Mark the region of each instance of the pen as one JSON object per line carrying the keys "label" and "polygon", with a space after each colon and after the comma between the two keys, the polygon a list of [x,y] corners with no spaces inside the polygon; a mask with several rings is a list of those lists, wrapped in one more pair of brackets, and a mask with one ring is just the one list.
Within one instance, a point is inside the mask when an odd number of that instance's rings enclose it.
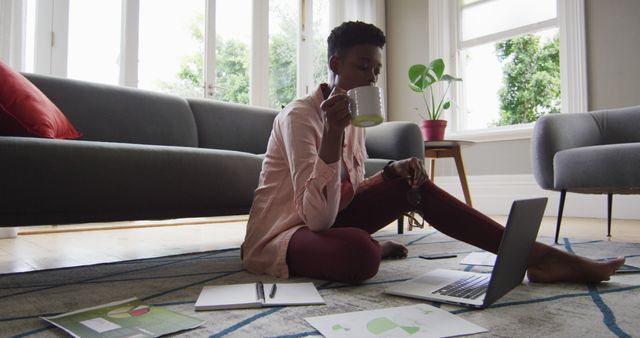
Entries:
{"label": "pen", "polygon": [[454,254],[443,254],[441,255],[421,255],[418,257],[425,259],[431,260],[436,259],[440,259],[453,258],[458,256]]}
{"label": "pen", "polygon": [[272,286],[272,287],[270,291],[269,298],[274,298],[275,295],[277,290],[277,286],[275,282]]}
{"label": "pen", "polygon": [[260,300],[264,303],[265,298],[264,295],[264,287],[262,282],[260,281],[259,280],[256,284],[256,288],[257,296],[258,300]]}

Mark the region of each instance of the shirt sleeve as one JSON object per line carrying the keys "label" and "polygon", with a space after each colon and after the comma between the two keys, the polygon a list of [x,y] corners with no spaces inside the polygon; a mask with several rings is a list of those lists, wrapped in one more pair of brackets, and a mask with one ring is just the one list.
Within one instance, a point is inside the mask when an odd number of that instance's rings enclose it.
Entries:
{"label": "shirt sleeve", "polygon": [[339,162],[327,164],[319,156],[318,151],[320,146],[322,134],[322,122],[314,111],[300,107],[294,107],[286,116],[284,121],[283,136],[284,146],[293,183],[295,208],[303,221],[312,231],[319,231],[329,229],[334,222],[338,212],[340,196]]}

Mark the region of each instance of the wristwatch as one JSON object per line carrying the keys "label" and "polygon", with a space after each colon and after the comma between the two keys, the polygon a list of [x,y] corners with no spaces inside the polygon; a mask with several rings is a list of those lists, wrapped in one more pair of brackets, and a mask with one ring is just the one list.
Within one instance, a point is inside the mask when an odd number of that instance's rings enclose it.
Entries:
{"label": "wristwatch", "polygon": [[384,167],[382,171],[382,176],[384,180],[390,180],[398,176],[396,174],[392,172],[390,165],[396,161],[391,160],[393,161],[389,161]]}

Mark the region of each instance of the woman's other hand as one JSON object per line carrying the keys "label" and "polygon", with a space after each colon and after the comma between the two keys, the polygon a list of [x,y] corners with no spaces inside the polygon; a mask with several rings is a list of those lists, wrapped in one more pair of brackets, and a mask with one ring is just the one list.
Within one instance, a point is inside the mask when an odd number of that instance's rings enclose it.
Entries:
{"label": "woman's other hand", "polygon": [[428,177],[422,161],[414,157],[406,159],[397,161],[391,163],[390,168],[395,175],[405,178],[412,189],[417,189],[421,185],[427,181]]}

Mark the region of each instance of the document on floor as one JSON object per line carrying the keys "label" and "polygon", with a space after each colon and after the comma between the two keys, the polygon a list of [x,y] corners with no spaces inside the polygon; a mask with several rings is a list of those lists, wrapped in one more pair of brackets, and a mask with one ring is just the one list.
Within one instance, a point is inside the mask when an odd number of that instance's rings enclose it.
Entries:
{"label": "document on floor", "polygon": [[304,319],[326,338],[339,337],[446,337],[479,333],[487,330],[466,320],[456,316],[444,310],[425,304],[414,305],[346,313],[306,318]]}
{"label": "document on floor", "polygon": [[312,282],[300,283],[267,283],[257,282],[252,283],[221,285],[208,285],[204,286],[194,306],[196,311],[226,309],[253,308],[257,307],[274,306],[303,305],[326,304]]}
{"label": "document on floor", "polygon": [[490,252],[482,251],[484,252],[473,252],[469,254],[462,259],[459,264],[466,265],[489,266],[494,266],[495,262],[497,256]]}
{"label": "document on floor", "polygon": [[157,337],[177,332],[195,328],[204,324],[202,320],[184,315],[155,306],[146,305],[136,298],[123,300],[49,317],[40,317],[43,319],[62,329],[74,337],[92,338],[97,337]]}

